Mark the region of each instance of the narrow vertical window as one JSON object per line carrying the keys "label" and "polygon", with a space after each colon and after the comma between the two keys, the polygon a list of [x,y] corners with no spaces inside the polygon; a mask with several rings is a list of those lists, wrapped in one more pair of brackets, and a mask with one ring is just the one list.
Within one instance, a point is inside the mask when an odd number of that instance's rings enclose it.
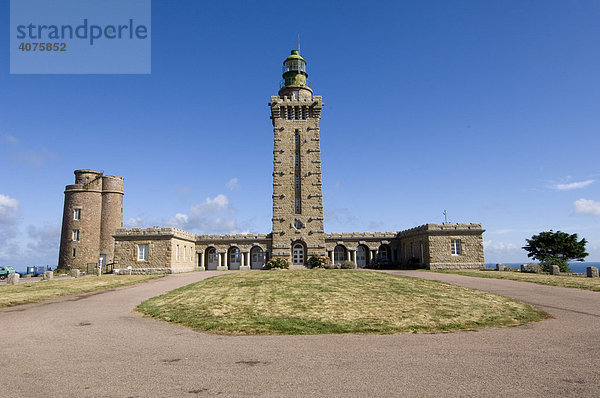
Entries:
{"label": "narrow vertical window", "polygon": [[300,118],[300,111],[299,107],[294,107],[294,116],[295,120],[299,120]]}
{"label": "narrow vertical window", "polygon": [[74,257],[76,257],[76,248],[73,248],[72,255]]}
{"label": "narrow vertical window", "polygon": [[302,108],[302,120],[306,120],[307,116],[306,118],[307,115],[306,108],[304,105]]}
{"label": "narrow vertical window", "polygon": [[148,253],[149,245],[147,244],[139,244],[141,245],[137,245],[137,260],[140,261],[148,261]]}
{"label": "narrow vertical window", "polygon": [[287,107],[287,118],[288,120],[292,120],[292,107]]}
{"label": "narrow vertical window", "polygon": [[295,132],[295,157],[296,161],[295,176],[295,214],[301,214],[301,189],[300,172],[301,174],[300,165],[300,135],[298,129]]}
{"label": "narrow vertical window", "polygon": [[73,241],[79,242],[78,241],[80,240],[80,230],[78,229],[74,229],[72,232],[72,237]]}
{"label": "narrow vertical window", "polygon": [[461,240],[459,239],[455,239],[451,240],[451,254],[454,255],[461,255],[462,253]]}
{"label": "narrow vertical window", "polygon": [[74,209],[73,218],[75,220],[80,220],[81,218],[81,209]]}
{"label": "narrow vertical window", "polygon": [[179,261],[179,245],[177,245],[176,248],[176,261]]}

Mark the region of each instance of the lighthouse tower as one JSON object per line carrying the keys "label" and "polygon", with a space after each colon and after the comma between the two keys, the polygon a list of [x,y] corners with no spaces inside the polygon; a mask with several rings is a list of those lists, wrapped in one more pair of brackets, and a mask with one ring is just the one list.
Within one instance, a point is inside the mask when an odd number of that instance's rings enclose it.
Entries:
{"label": "lighthouse tower", "polygon": [[295,266],[303,266],[311,255],[326,255],[323,212],[320,143],[319,122],[323,105],[322,98],[314,95],[307,83],[306,61],[297,50],[293,50],[283,63],[283,81],[277,97],[272,95],[270,105],[274,136],[272,246],[272,258],[286,258]]}

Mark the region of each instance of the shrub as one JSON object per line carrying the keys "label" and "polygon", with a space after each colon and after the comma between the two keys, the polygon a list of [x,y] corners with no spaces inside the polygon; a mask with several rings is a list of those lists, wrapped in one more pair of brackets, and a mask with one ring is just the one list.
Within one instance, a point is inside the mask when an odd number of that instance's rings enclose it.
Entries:
{"label": "shrub", "polygon": [[331,261],[324,264],[323,268],[328,269],[337,269],[339,268],[339,264],[333,264]]}
{"label": "shrub", "polygon": [[354,262],[347,260],[345,260],[341,265],[341,269],[354,269],[356,268],[356,264]]}
{"label": "shrub", "polygon": [[307,263],[310,268],[327,268],[324,266],[331,264],[331,261],[329,257],[324,256],[320,255],[318,256],[312,255],[309,259]]}
{"label": "shrub", "polygon": [[283,258],[275,258],[270,260],[265,264],[265,268],[270,269],[288,269],[289,267],[289,261]]}
{"label": "shrub", "polygon": [[540,264],[541,270],[544,272],[550,272],[551,265],[558,265],[561,273],[570,273],[571,271],[568,263],[568,259],[564,258],[549,258],[541,261]]}

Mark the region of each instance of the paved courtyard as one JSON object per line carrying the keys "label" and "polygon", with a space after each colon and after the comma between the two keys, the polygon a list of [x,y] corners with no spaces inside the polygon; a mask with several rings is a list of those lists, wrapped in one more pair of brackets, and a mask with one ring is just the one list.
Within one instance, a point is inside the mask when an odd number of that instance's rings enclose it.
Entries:
{"label": "paved courtyard", "polygon": [[283,397],[459,396],[520,397],[548,396],[598,397],[600,389],[600,293],[510,281],[411,271],[396,271],[392,273],[433,279],[510,296],[534,305],[551,314],[553,319],[520,327],[430,335],[398,335],[254,336],[234,337],[205,334],[146,318],[132,311],[143,300],[216,274],[212,272],[178,274],[134,286],[64,298],[0,310],[0,368],[2,375],[0,397],[231,397],[258,396]]}

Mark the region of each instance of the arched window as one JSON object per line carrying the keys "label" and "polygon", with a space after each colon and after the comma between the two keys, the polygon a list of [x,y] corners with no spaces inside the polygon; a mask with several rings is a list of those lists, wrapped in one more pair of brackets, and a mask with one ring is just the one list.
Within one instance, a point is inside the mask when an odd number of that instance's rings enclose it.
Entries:
{"label": "arched window", "polygon": [[389,246],[387,245],[381,245],[379,248],[379,259],[382,260],[391,260],[391,251]]}
{"label": "arched window", "polygon": [[345,247],[341,245],[337,245],[334,250],[334,264],[342,264],[345,259]]}

